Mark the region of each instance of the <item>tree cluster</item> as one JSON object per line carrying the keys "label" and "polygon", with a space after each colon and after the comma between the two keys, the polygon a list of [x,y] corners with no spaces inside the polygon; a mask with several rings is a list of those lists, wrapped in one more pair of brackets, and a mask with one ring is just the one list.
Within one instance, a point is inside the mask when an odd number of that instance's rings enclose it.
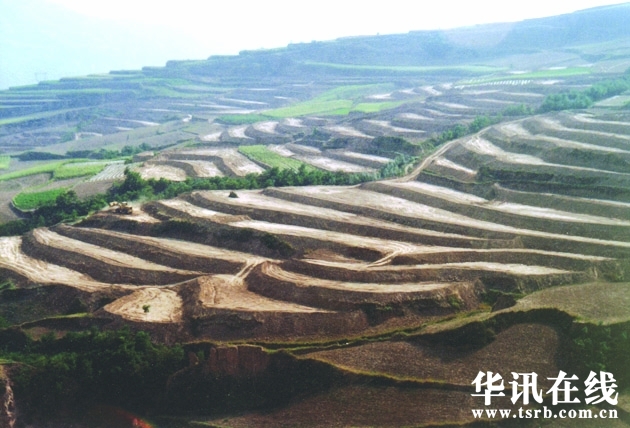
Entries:
{"label": "tree cluster", "polygon": [[4,352],[7,357],[22,363],[13,378],[15,393],[19,396],[23,415],[38,418],[85,409],[96,403],[118,406],[142,413],[155,408],[161,403],[169,376],[188,365],[181,346],[170,347],[152,343],[148,334],[143,332],[134,333],[127,329],[100,332],[94,329],[86,332],[70,332],[62,338],[56,340],[53,334],[44,335],[40,341],[29,340],[19,352]]}
{"label": "tree cluster", "polygon": [[620,94],[630,89],[630,70],[629,68],[621,78],[605,80],[595,84],[583,91],[573,91],[562,93],[548,95],[544,100],[538,111],[542,113],[552,111],[556,111],[572,109],[581,109],[591,107],[594,102]]}

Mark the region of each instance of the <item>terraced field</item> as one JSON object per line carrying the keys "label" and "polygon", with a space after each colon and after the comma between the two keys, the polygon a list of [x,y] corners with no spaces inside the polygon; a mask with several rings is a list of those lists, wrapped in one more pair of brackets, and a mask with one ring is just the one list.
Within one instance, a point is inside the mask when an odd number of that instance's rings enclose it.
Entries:
{"label": "terraced field", "polygon": [[[358,401],[386,395],[404,400],[437,400],[446,393],[450,400],[432,414],[400,413],[400,424],[425,423],[472,423],[471,416],[455,410],[464,405],[470,407],[469,385],[480,365],[486,370],[537,371],[542,377],[555,375],[561,366],[563,333],[540,312],[544,307],[569,317],[579,314],[598,320],[598,308],[575,304],[586,290],[597,290],[601,304],[617,308],[605,322],[625,322],[628,313],[620,300],[627,299],[630,267],[630,169],[625,168],[630,152],[630,131],[627,114],[558,113],[501,123],[468,137],[452,141],[428,157],[409,176],[348,187],[302,187],[239,191],[231,198],[226,191],[198,191],[170,200],[148,202],[126,217],[104,210],[77,224],[38,229],[20,238],[2,238],[1,271],[21,288],[54,286],[75,289],[95,317],[150,330],[157,340],[255,341],[259,343],[336,343],[295,351],[298,360],[331,366],[345,374],[379,380],[379,385],[345,380],[339,386],[278,411],[272,416],[299,420],[316,404],[325,408],[357,406]],[[187,162],[192,171],[196,162],[213,162],[221,173],[236,175],[257,167],[233,149],[183,150],[163,161],[166,167]],[[505,320],[493,339],[477,342],[472,353],[465,343],[449,341],[448,336],[492,320]],[[321,424],[360,425],[369,419],[370,407],[363,404],[360,411]],[[266,425],[270,416],[253,414],[230,420],[229,426]],[[337,156],[375,165],[386,161],[383,157],[336,150]],[[315,148],[291,144],[272,148],[277,154],[315,153]],[[574,287],[581,291],[573,297],[557,297]],[[494,296],[496,312],[489,312],[488,296]],[[89,296],[105,292],[109,296],[106,302]],[[532,294],[517,303],[512,296]],[[342,406],[332,397],[348,397]]]}

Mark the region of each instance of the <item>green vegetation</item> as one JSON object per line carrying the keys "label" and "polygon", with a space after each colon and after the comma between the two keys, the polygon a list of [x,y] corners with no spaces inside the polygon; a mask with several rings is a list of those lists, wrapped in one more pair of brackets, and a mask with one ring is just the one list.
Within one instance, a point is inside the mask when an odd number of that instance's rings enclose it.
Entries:
{"label": "green vegetation", "polygon": [[102,148],[98,150],[91,150],[69,151],[67,153],[67,157],[72,158],[81,158],[105,160],[109,160],[129,157],[142,152],[154,150],[154,148],[146,143],[143,143],[137,146],[133,146],[125,145],[121,150],[110,150]]}
{"label": "green vegetation", "polygon": [[0,281],[0,292],[4,291],[5,290],[12,290],[16,289],[16,287],[14,283],[11,279],[5,279]]}
{"label": "green vegetation", "polygon": [[16,156],[20,161],[28,161],[51,160],[59,160],[68,158],[68,156],[53,153],[45,152],[32,151],[28,151],[20,154]]}
{"label": "green vegetation", "polygon": [[128,157],[146,151],[155,149],[146,143],[143,143],[138,146],[132,146],[126,145],[120,150],[110,150],[102,148],[98,150],[79,150],[69,151],[64,155],[46,152],[28,151],[15,156],[22,161],[53,160],[73,159],[78,160],[94,159],[103,160],[107,160]]}
{"label": "green vegetation", "polygon": [[318,185],[350,185],[405,173],[418,159],[414,157],[402,156],[384,166],[379,172],[371,174],[353,174],[341,172],[330,172],[308,167],[302,163],[297,169],[273,167],[261,174],[250,174],[244,177],[187,178],[184,182],[173,182],[163,178],[145,180],[137,173],[126,169],[124,181],[114,184],[106,195],[96,195],[81,201],[73,190],[62,192],[51,202],[38,206],[29,218],[0,224],[0,236],[19,235],[38,227],[55,225],[61,222],[74,221],[79,218],[104,207],[108,202],[137,200],[141,198],[154,199],[164,199],[176,197],[180,194],[197,190],[224,190],[255,189],[271,187]]}
{"label": "green vegetation", "polygon": [[45,152],[25,152],[17,156],[21,161],[46,160],[58,160],[54,162],[49,162],[4,174],[0,174],[0,181],[4,181],[39,174],[46,173],[51,174],[53,179],[58,180],[95,175],[100,172],[107,166],[107,162],[88,162],[95,159],[104,160],[128,159],[135,154],[152,149],[148,144],[143,143],[138,146],[125,146],[120,150],[110,150],[106,149],[92,150],[68,151],[66,155],[61,155]]}
{"label": "green vegetation", "polygon": [[16,171],[10,173],[0,174],[0,181],[4,181],[43,173],[49,173],[51,174],[65,162],[59,161],[57,162],[51,162],[20,170]]}
{"label": "green vegetation", "polygon": [[552,111],[557,111],[571,109],[581,109],[590,107],[596,101],[611,97],[622,93],[630,89],[630,69],[628,69],[622,78],[612,80],[610,79],[595,84],[583,91],[573,91],[548,95],[544,100],[539,109],[541,113]]}
{"label": "green vegetation", "polygon": [[572,350],[571,360],[581,371],[581,376],[586,377],[590,371],[608,371],[613,373],[617,382],[621,385],[627,386],[630,382],[630,371],[627,364],[627,357],[630,353],[630,326],[626,323],[609,326],[588,324],[584,325],[575,324],[569,334],[572,341]]}
{"label": "green vegetation", "polygon": [[67,189],[61,188],[59,189],[53,189],[41,192],[21,193],[14,197],[13,202],[16,207],[23,210],[28,210],[35,209],[41,206],[54,203],[59,196],[67,191]]}
{"label": "green vegetation", "polygon": [[467,127],[461,124],[457,124],[447,129],[440,134],[431,138],[429,141],[436,147],[444,143],[464,136],[470,134],[478,132],[482,129],[502,121],[502,115],[492,116],[487,116],[477,116]]}
{"label": "green vegetation", "polygon": [[395,108],[409,101],[385,101],[383,102],[366,102],[360,103],[354,106],[351,111],[353,112],[366,113],[373,113]]}
{"label": "green vegetation", "polygon": [[338,87],[327,91],[312,99],[307,101],[297,103],[293,105],[264,112],[264,116],[268,117],[277,118],[296,117],[300,116],[317,114],[330,115],[346,115],[353,111],[368,113],[380,111],[386,109],[394,108],[408,101],[384,102],[372,102],[366,101],[366,97],[371,95],[394,90],[395,86],[391,84],[372,84],[370,85],[351,85]]}
{"label": "green vegetation", "polygon": [[70,190],[63,193],[57,196],[54,202],[44,204],[36,209],[29,218],[7,222],[0,225],[0,236],[19,235],[38,227],[47,226],[51,226],[66,221],[73,221],[94,211],[103,208],[107,203],[104,195],[99,195],[93,196],[84,200],[80,200],[74,191]]}
{"label": "green vegetation", "polygon": [[511,117],[512,116],[526,116],[531,115],[535,112],[533,108],[527,105],[523,104],[519,104],[517,105],[513,105],[506,108],[502,111],[502,115]]}
{"label": "green vegetation", "polygon": [[94,175],[103,170],[108,164],[104,163],[86,162],[86,159],[74,159],[76,160],[51,162],[20,170],[4,174],[0,174],[0,181],[4,181],[39,174],[45,173],[52,174],[53,179],[65,179],[84,176]]}
{"label": "green vegetation", "polygon": [[281,170],[290,169],[297,171],[304,165],[307,170],[314,169],[312,166],[306,165],[302,162],[295,159],[282,156],[270,150],[265,145],[251,145],[247,146],[240,146],[239,151],[252,160],[262,163],[270,168],[276,167]]}
{"label": "green vegetation", "polygon": [[96,404],[114,405],[140,412],[156,409],[161,401],[169,376],[188,365],[181,346],[169,347],[152,343],[148,334],[143,332],[134,333],[126,329],[115,331],[100,332],[93,330],[79,333],[71,332],[57,340],[52,333],[45,335],[37,342],[23,336],[21,346],[16,346],[18,341],[3,341],[2,357],[21,363],[13,378],[15,392],[22,398],[20,402],[24,423],[31,424],[36,419],[77,411]]}
{"label": "green vegetation", "polygon": [[0,158],[0,169],[6,169],[9,167],[11,160],[10,156],[6,155],[1,155]]}
{"label": "green vegetation", "polygon": [[277,118],[296,117],[300,116],[321,114],[326,115],[345,115],[349,114],[353,104],[352,100],[340,99],[321,99],[318,97],[311,100],[299,103],[286,107],[276,109],[264,112],[270,117]]}
{"label": "green vegetation", "polygon": [[53,178],[58,180],[77,177],[90,176],[95,175],[102,171],[107,165],[107,163],[101,162],[100,163],[92,162],[87,163],[81,162],[83,163],[67,163],[60,166],[60,167],[53,171]]}
{"label": "green vegetation", "polygon": [[260,122],[271,119],[273,119],[269,116],[258,114],[231,114],[229,115],[224,115],[217,118],[216,121],[217,122],[228,125],[235,125],[250,124]]}

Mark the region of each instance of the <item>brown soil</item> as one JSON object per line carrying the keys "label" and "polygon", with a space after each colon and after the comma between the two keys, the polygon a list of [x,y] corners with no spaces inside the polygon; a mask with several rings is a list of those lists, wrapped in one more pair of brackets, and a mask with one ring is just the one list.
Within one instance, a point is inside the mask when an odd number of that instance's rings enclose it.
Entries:
{"label": "brown soil", "polygon": [[517,324],[499,333],[494,341],[479,349],[465,349],[408,341],[395,341],[379,342],[327,351],[311,353],[306,356],[327,362],[352,371],[384,374],[400,378],[437,381],[464,386],[470,385],[479,371],[490,371],[502,374],[505,379],[511,379],[510,372],[534,372],[539,374],[539,385],[552,386],[546,378],[557,376],[558,370],[556,355],[561,344],[558,334],[553,328],[538,324]]}
{"label": "brown soil", "polygon": [[26,234],[22,243],[22,250],[31,256],[33,256],[74,269],[98,280],[111,283],[134,284],[166,284],[178,282],[199,275],[199,272],[179,270],[156,264],[130,255],[62,236],[47,229],[42,228]]}
{"label": "brown soil", "polygon": [[[4,237],[0,239],[0,266],[6,269],[13,271],[26,278],[32,283],[49,284],[69,284],[80,289],[90,291],[95,291],[100,288],[111,287],[110,283],[96,281],[86,275],[67,268],[30,257],[23,253],[20,248],[22,241],[22,237]],[[116,287],[122,287],[117,284]]]}
{"label": "brown soil", "polygon": [[[122,317],[128,320],[133,321],[157,323],[177,323],[182,321],[182,300],[175,290],[164,288],[149,287],[141,289],[118,299],[104,307],[105,311]],[[142,308],[148,306],[147,311]]]}
{"label": "brown soil", "polygon": [[613,283],[599,282],[584,284],[558,287],[538,292],[519,300],[513,310],[525,310],[544,307],[556,308],[574,315],[582,319],[609,324],[627,321],[630,317],[630,283]]}
{"label": "brown soil", "polygon": [[[367,305],[375,305],[383,307],[392,305],[408,307],[431,316],[437,312],[446,313],[455,311],[450,302],[454,298],[464,307],[472,308],[477,306],[479,289],[473,283],[370,283],[346,282],[322,279],[287,271],[272,263],[263,263],[253,270],[247,281],[249,289],[265,296],[338,310],[358,309]],[[379,275],[373,275],[376,280]]]}
{"label": "brown soil", "polygon": [[457,423],[472,422],[472,417],[470,409],[478,407],[474,398],[467,392],[388,386],[365,386],[358,385],[336,388],[328,392],[305,398],[286,407],[263,413],[252,413],[241,416],[212,419],[195,418],[203,424],[233,428],[258,427],[264,428],[289,427],[329,428],[336,427],[388,427],[397,428],[405,426],[435,426],[457,421]]}

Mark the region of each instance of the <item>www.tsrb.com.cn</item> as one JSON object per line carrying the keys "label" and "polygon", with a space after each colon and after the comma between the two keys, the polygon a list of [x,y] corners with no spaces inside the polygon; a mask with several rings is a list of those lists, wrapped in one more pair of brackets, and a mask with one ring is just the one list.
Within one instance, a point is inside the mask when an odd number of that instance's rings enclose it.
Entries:
{"label": "www.tsrb.com.cn", "polygon": [[[543,389],[538,388],[538,376],[535,372],[527,373],[510,372],[513,380],[508,382],[511,388],[506,388],[504,379],[501,374],[489,371],[485,372],[480,371],[472,383],[475,387],[475,392],[472,397],[484,397],[484,406],[491,406],[493,397],[506,397],[506,391],[511,391],[511,403],[516,404],[520,401],[523,406],[542,404],[545,398],[551,398],[551,406],[575,406],[581,403],[592,406],[608,404],[614,406],[618,404],[618,397],[616,381],[612,373],[602,371],[598,373],[591,371],[583,384],[585,388],[581,391],[578,385],[582,385],[577,375],[568,376],[566,372],[560,370],[557,377],[550,377],[546,379],[555,383],[543,394]],[[528,409],[521,407],[517,409],[472,409],[473,417],[478,418],[510,418],[547,418],[614,419],[618,418],[617,409],[569,409],[563,408],[555,411],[546,406],[542,408]]]}

